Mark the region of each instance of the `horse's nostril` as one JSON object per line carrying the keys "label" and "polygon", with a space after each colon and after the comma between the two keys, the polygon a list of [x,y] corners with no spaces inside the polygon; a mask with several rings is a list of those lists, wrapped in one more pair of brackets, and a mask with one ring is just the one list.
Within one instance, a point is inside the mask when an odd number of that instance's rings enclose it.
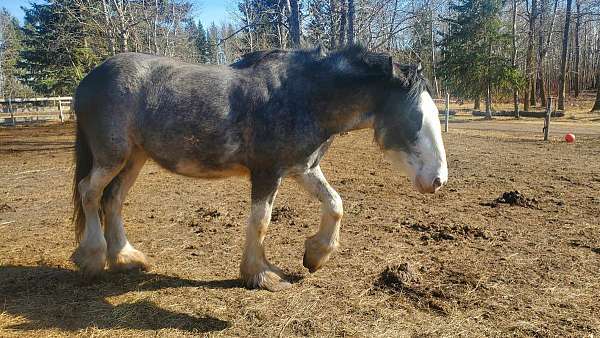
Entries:
{"label": "horse's nostril", "polygon": [[436,177],[433,182],[433,185],[434,189],[437,189],[441,187],[442,186],[442,182],[441,178],[437,177]]}

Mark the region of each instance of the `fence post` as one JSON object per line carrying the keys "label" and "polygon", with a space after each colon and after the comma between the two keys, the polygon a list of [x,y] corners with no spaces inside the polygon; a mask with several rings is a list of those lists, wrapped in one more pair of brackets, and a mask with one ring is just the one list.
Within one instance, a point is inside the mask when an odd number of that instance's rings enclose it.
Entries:
{"label": "fence post", "polygon": [[62,103],[61,99],[59,98],[58,102],[59,110],[59,116],[61,123],[64,123],[64,117]]}
{"label": "fence post", "polygon": [[450,97],[449,92],[446,93],[445,104],[445,124],[444,131],[447,132],[448,132],[449,126],[449,111]]}
{"label": "fence post", "polygon": [[547,97],[546,113],[544,121],[544,126],[543,130],[544,134],[544,141],[548,141],[549,137],[549,133],[550,119],[552,111],[552,99],[550,96],[548,99]]}
{"label": "fence post", "polygon": [[8,99],[8,105],[13,127],[16,126],[16,119],[14,115],[12,104],[12,99],[10,96]]}

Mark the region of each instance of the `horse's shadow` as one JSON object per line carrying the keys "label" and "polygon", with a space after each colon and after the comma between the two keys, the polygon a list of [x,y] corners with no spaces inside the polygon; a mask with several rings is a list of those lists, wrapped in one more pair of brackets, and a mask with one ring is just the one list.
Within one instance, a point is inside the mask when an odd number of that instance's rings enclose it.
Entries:
{"label": "horse's shadow", "polygon": [[11,330],[30,330],[54,328],[69,331],[74,331],[91,327],[102,329],[115,328],[122,328],[143,330],[176,329],[202,333],[214,331],[220,331],[229,327],[231,323],[209,316],[196,316],[167,310],[148,300],[142,300],[114,305],[110,304],[106,297],[122,295],[131,291],[149,291],[170,288],[192,287],[215,288],[229,288],[242,287],[238,280],[208,281],[196,281],[157,274],[113,274],[90,283],[83,281],[77,272],[59,267],[39,266],[0,266],[0,315],[4,313],[17,317],[23,317],[28,321],[24,323],[0,323],[0,328]]}

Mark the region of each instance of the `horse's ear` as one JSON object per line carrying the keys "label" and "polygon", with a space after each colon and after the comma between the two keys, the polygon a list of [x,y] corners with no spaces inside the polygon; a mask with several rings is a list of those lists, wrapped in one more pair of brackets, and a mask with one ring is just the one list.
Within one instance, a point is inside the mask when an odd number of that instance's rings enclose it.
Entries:
{"label": "horse's ear", "polygon": [[327,54],[327,50],[326,47],[324,47],[322,43],[318,43],[318,44],[315,49],[316,55],[317,55],[322,58],[323,56],[324,58]]}
{"label": "horse's ear", "polygon": [[397,63],[393,63],[393,75],[394,79],[398,80],[402,85],[407,86],[409,85],[409,75],[410,71],[409,66],[404,65]]}
{"label": "horse's ear", "polygon": [[371,68],[385,75],[390,77],[394,76],[394,67],[392,57],[386,54],[380,53],[366,53],[363,58],[364,62]]}
{"label": "horse's ear", "polygon": [[418,74],[421,74],[423,70],[422,64],[420,61],[417,65],[416,69]]}

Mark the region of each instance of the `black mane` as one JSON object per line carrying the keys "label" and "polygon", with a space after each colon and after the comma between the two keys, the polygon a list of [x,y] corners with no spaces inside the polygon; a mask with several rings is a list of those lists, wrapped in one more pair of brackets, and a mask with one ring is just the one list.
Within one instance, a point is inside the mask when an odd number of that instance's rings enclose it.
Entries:
{"label": "black mane", "polygon": [[408,89],[408,98],[412,100],[417,99],[421,93],[425,91],[430,94],[434,91],[430,83],[423,75],[420,69],[420,65],[408,64],[395,64],[394,67],[400,70],[398,73],[397,77],[403,87]]}
{"label": "black mane", "polygon": [[283,50],[277,49],[275,50],[265,50],[250,52],[243,55],[239,60],[229,65],[233,68],[239,69],[248,68],[253,66],[259,63],[274,57],[280,56],[283,54],[288,54],[294,51]]}
{"label": "black mane", "polygon": [[322,57],[322,52],[320,48],[314,48],[312,49],[282,50],[283,49],[266,50],[256,51],[244,54],[239,60],[231,64],[230,67],[240,69],[249,68],[264,63],[275,60],[279,60],[284,58],[291,57],[295,59],[301,59],[304,61],[315,61]]}
{"label": "black mane", "polygon": [[350,65],[361,65],[366,66],[365,71],[370,75],[385,77],[389,78],[392,83],[406,89],[408,94],[408,99],[416,99],[424,91],[431,93],[433,92],[429,81],[423,76],[419,66],[411,64],[401,64],[397,63],[389,64],[391,57],[388,53],[369,52],[364,46],[358,44],[354,44],[331,52],[327,52],[320,46],[316,48],[289,50],[277,49],[256,51],[244,54],[239,60],[229,65],[236,69],[242,69],[254,67],[268,62],[285,60],[290,63],[316,63],[323,60],[327,63],[332,65],[343,60]]}

